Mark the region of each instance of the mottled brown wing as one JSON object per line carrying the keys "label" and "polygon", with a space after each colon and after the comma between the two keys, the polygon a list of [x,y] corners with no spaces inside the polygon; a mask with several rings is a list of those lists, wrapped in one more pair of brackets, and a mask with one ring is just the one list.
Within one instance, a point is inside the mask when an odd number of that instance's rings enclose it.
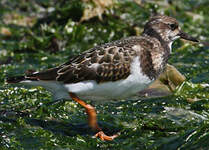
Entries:
{"label": "mottled brown wing", "polygon": [[65,66],[61,68],[58,72],[57,81],[61,81],[65,83],[74,83],[86,80],[97,80],[95,81],[99,83],[101,82],[114,81],[127,78],[129,76],[130,72],[130,65],[134,56],[136,55],[136,52],[131,48],[133,45],[125,43],[116,43],[116,45],[113,44],[109,45],[108,44],[101,46],[96,47],[93,49],[87,52],[76,57],[76,58],[65,64]]}
{"label": "mottled brown wing", "polygon": [[133,38],[128,38],[121,40],[109,43],[99,46],[97,46],[71,59],[66,63],[62,65],[55,68],[49,69],[48,70],[27,75],[28,78],[40,80],[55,80],[66,83],[74,83],[86,80],[94,80],[99,83],[101,82],[114,81],[127,78],[130,73],[130,66],[133,59],[136,55],[136,51],[132,49],[133,45],[140,41],[140,38],[136,37],[131,37]]}

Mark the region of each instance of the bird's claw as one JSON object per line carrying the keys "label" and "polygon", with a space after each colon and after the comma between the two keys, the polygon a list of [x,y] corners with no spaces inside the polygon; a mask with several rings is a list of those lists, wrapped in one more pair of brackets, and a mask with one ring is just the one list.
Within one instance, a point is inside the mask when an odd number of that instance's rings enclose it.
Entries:
{"label": "bird's claw", "polygon": [[95,134],[95,137],[97,137],[101,139],[103,141],[111,141],[115,138],[119,136],[119,134],[116,134],[112,136],[107,136],[103,131],[99,131],[99,132]]}

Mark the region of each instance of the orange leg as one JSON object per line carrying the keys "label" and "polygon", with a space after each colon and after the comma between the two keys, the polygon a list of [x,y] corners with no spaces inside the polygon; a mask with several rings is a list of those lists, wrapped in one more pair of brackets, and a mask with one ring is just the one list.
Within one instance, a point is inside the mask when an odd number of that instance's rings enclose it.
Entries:
{"label": "orange leg", "polygon": [[110,140],[108,141],[112,140],[118,136],[117,134],[112,136],[109,136],[105,135],[101,128],[99,126],[97,122],[96,113],[95,108],[92,106],[88,104],[87,104],[76,96],[74,93],[70,93],[71,98],[82,106],[86,109],[86,112],[88,116],[88,123],[91,128],[96,131],[98,131],[97,135],[96,133],[95,136],[100,138],[102,140]]}

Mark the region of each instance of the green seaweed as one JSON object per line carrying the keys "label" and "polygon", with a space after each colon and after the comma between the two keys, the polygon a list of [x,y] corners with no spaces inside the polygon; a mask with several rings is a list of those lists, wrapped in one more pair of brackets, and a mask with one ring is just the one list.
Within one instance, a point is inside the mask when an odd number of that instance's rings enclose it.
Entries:
{"label": "green seaweed", "polygon": [[[115,149],[120,150],[135,149],[172,150],[179,149],[183,150],[194,149],[209,149],[209,145],[208,141],[209,137],[209,60],[209,25],[208,0],[197,1],[193,0],[173,1],[166,1],[162,0],[154,1],[145,1],[139,5],[132,1],[118,1],[102,15],[102,21],[97,17],[92,18],[83,22],[79,22],[86,5],[83,1],[77,0],[66,1],[64,0],[57,1],[41,0],[28,1],[24,0],[8,1],[0,1],[0,97],[0,149],[4,150],[11,149],[35,149],[67,149],[71,150],[76,149]],[[19,85],[9,85],[5,83],[6,77],[16,74],[21,74],[28,70],[41,70],[52,67],[63,63],[75,55],[96,45],[107,42],[134,35],[138,35],[143,30],[143,26],[148,18],[152,13],[163,13],[174,17],[179,20],[184,31],[199,38],[202,43],[198,44],[189,43],[179,40],[173,44],[173,51],[169,63],[175,66],[180,72],[186,76],[187,80],[177,88],[174,94],[166,97],[113,102],[99,104],[91,102],[97,109],[99,123],[106,133],[110,135],[119,131],[121,135],[113,141],[105,142],[91,137],[96,134],[88,128],[86,121],[86,116],[82,107],[71,101],[62,101],[52,104],[52,94],[40,87],[26,87]],[[7,28],[11,34],[6,34],[2,28]],[[26,24],[23,23],[27,17],[30,18]]]}

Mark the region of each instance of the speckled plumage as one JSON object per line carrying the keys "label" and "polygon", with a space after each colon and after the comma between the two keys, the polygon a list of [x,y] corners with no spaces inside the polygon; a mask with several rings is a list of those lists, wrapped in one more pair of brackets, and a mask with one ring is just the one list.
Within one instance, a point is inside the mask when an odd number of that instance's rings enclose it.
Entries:
{"label": "speckled plumage", "polygon": [[[134,58],[138,55],[141,59],[141,65],[144,74],[148,76],[150,79],[154,79],[162,72],[165,63],[162,62],[163,60],[159,62],[158,60],[156,63],[155,58],[160,57],[164,57],[158,54],[163,48],[159,42],[155,39],[151,37],[147,36],[141,37],[135,36],[108,43],[103,45],[97,46],[83,53],[72,59],[68,62],[58,67],[42,72],[35,73],[31,75],[28,75],[28,77],[38,78],[40,80],[54,80],[61,81],[65,83],[74,83],[86,80],[96,80],[98,83],[119,80],[127,78],[130,74],[130,65]],[[140,48],[134,48],[138,46]],[[161,59],[156,59],[157,60]]]}

